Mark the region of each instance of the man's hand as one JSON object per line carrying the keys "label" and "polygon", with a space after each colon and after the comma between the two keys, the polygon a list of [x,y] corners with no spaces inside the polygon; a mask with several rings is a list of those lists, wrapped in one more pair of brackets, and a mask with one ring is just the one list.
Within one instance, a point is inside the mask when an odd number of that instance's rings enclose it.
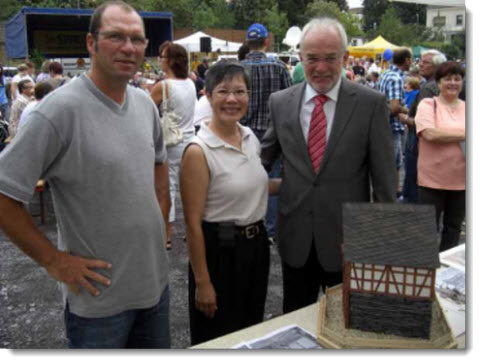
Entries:
{"label": "man's hand", "polygon": [[204,313],[207,318],[213,318],[217,309],[217,303],[215,290],[211,282],[206,283],[197,284],[196,288],[195,301],[195,308],[200,311]]}
{"label": "man's hand", "polygon": [[106,286],[110,285],[110,280],[102,275],[95,272],[91,269],[111,269],[111,264],[103,261],[74,256],[68,253],[59,250],[55,257],[50,264],[46,266],[48,273],[57,280],[66,284],[75,294],[79,294],[79,287],[81,286],[93,296],[97,296],[101,293],[88,281],[88,279],[99,282]]}

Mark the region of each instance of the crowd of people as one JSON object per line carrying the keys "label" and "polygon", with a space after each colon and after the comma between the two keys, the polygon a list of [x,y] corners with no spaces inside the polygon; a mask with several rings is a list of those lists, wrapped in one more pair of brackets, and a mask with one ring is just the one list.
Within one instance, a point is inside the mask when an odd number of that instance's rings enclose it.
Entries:
{"label": "crowd of people", "polygon": [[[300,62],[291,74],[283,62],[267,58],[268,30],[259,22],[249,26],[240,61],[221,61],[211,65],[204,59],[192,74],[185,48],[167,41],[159,47],[158,59],[163,76],[152,81],[138,73],[148,44],[143,21],[133,7],[119,0],[101,4],[92,15],[86,44],[91,60],[90,70],[69,83],[54,61],[34,80],[24,72],[12,83],[11,134],[8,146],[0,153],[0,226],[14,243],[62,284],[69,348],[170,348],[167,250],[172,249],[171,232],[176,194],[180,190],[189,256],[188,280],[191,344],[197,344],[263,321],[272,243],[279,247],[283,280],[283,311],[287,313],[316,302],[321,291],[342,282],[342,204],[346,202],[418,202],[436,205],[438,229],[442,229],[440,251],[457,245],[465,212],[465,103],[460,97],[466,72],[460,63],[446,61],[441,53],[432,50],[422,55],[417,76],[409,49],[398,48],[387,71],[370,58],[367,64],[349,58],[345,29],[336,19],[313,19],[304,26],[300,43]],[[38,228],[23,205],[30,201],[38,179],[46,179],[52,191],[59,232],[58,248]],[[183,137],[172,144],[162,118],[175,113],[175,128]],[[2,77],[0,101],[4,113],[4,82]],[[398,179],[405,159],[405,182]],[[409,136],[402,137],[406,125]],[[418,201],[406,196],[419,195]]]}

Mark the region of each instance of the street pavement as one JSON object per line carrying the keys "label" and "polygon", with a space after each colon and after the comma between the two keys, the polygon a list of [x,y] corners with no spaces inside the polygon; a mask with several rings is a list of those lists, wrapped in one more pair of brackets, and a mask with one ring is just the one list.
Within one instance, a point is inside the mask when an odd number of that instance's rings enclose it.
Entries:
{"label": "street pavement", "polygon": [[[59,284],[49,276],[47,272],[6,239],[6,237],[0,230],[0,349],[65,349],[67,345],[63,320],[63,308]],[[172,250],[168,252],[170,267],[169,277],[170,291],[170,327],[172,348],[179,349],[190,347],[188,312],[188,254],[184,238],[185,232],[181,204],[176,197],[176,220],[173,226]],[[280,262],[276,247],[272,246],[269,287],[264,318],[269,319],[281,314],[282,290]],[[49,191],[45,194],[46,206],[46,224],[41,226],[39,217],[33,217],[41,229],[55,244],[57,240],[56,221]],[[28,208],[34,215],[38,214],[39,208],[38,198],[36,194]]]}

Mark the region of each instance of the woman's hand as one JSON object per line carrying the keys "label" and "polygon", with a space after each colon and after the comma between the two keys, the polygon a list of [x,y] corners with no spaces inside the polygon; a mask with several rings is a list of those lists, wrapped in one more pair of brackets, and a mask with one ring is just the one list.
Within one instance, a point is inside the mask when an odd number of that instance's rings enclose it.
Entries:
{"label": "woman's hand", "polygon": [[195,304],[195,308],[200,311],[204,313],[207,318],[213,318],[217,309],[217,302],[215,290],[211,282],[201,283],[196,285]]}

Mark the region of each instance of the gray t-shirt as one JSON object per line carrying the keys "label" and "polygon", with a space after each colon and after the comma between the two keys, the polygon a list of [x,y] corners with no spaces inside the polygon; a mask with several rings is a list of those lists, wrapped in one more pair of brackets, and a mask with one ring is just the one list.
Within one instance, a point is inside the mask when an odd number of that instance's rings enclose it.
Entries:
{"label": "gray t-shirt", "polygon": [[168,262],[164,246],[165,236],[165,227],[154,189],[154,164],[164,162],[166,154],[158,111],[147,94],[128,86],[123,106],[117,104],[100,91],[85,74],[47,96],[30,115],[30,121],[22,128],[13,141],[0,155],[0,192],[16,200],[26,203],[31,199],[37,180],[41,178],[47,180],[51,187],[58,226],[59,248],[78,256],[103,260],[112,263],[112,270],[98,270],[111,279],[111,286],[107,287],[94,282],[101,292],[100,296],[94,298],[82,288],[80,295],[74,295],[63,285],[64,295],[68,300],[70,311],[82,317],[102,317],[116,314],[129,309],[149,308],[157,303],[168,282]]}

